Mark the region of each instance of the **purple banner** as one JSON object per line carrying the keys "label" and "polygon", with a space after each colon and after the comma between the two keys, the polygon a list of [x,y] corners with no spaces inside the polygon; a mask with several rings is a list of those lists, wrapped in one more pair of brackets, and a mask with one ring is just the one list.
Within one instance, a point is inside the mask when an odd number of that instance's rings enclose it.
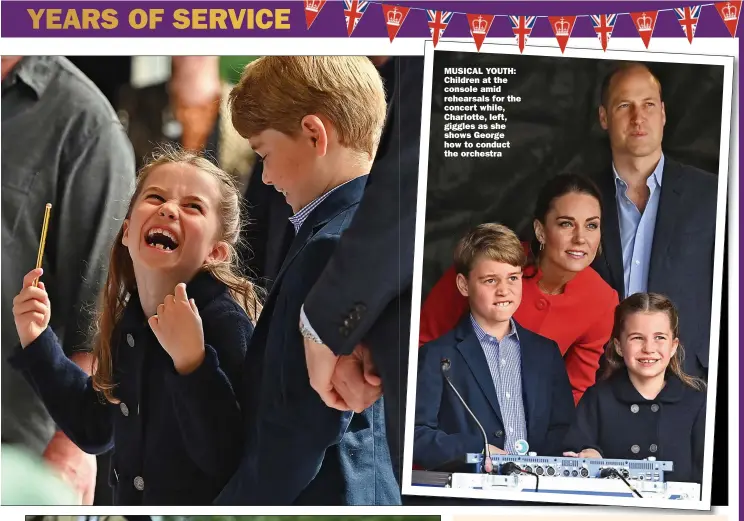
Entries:
{"label": "purple banner", "polygon": [[[72,2],[5,0],[2,4],[1,35],[5,37],[281,37],[348,38],[344,2],[328,0],[311,27],[307,29],[303,1],[250,1],[242,2],[220,1],[84,1]],[[513,37],[513,31],[506,15],[539,15],[531,37],[554,37],[547,16],[579,15],[571,37],[593,37],[595,32],[587,14],[617,14],[660,10],[652,38],[668,37],[685,38],[684,33],[673,11],[675,7],[703,5],[695,33],[695,37],[731,37],[715,7],[703,2],[631,1],[613,2],[428,2],[390,1],[389,5],[404,5],[412,8],[398,34],[397,38],[430,38],[425,8],[457,12],[444,33],[444,38],[469,38],[470,34],[465,13],[497,15],[487,37]],[[352,38],[387,38],[387,30],[383,16],[382,2],[371,2],[353,32]],[[639,37],[629,15],[618,16],[612,37]]]}

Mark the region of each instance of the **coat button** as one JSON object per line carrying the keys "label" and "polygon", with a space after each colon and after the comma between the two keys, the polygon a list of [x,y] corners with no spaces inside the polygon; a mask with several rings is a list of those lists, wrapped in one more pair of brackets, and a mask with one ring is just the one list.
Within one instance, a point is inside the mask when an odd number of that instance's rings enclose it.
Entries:
{"label": "coat button", "polygon": [[630,408],[631,412],[634,413],[638,413],[639,411],[639,406],[636,404],[632,404]]}
{"label": "coat button", "polygon": [[120,403],[120,408],[121,412],[125,417],[129,415],[129,410],[127,405],[123,402]]}
{"label": "coat button", "polygon": [[640,452],[640,448],[638,445],[634,445],[631,447],[631,451],[635,454],[637,454]]}
{"label": "coat button", "polygon": [[144,481],[142,477],[138,476],[134,478],[133,483],[135,488],[139,491],[143,491],[144,489]]}
{"label": "coat button", "polygon": [[366,307],[364,304],[359,303],[355,305],[353,309],[358,312],[361,313],[365,312],[367,308]]}
{"label": "coat button", "polygon": [[350,318],[346,318],[343,323],[345,327],[349,327],[350,326],[352,321],[351,320]]}
{"label": "coat button", "polygon": [[651,411],[654,412],[658,412],[659,408],[659,405],[657,404],[652,404],[651,407]]}
{"label": "coat button", "polygon": [[343,326],[339,328],[339,333],[340,333],[342,337],[348,337],[349,333],[349,329],[347,327]]}
{"label": "coat button", "polygon": [[536,304],[537,309],[540,310],[544,310],[547,306],[547,301],[544,299],[539,299]]}
{"label": "coat button", "polygon": [[127,340],[127,342],[130,347],[134,347],[135,344],[133,336],[131,334],[127,334],[126,338]]}
{"label": "coat button", "polygon": [[651,451],[649,452],[655,453],[657,452],[658,448],[656,444],[651,444],[649,450]]}
{"label": "coat button", "polygon": [[496,437],[503,437],[504,433],[502,430],[499,430],[494,433]]}
{"label": "coat button", "polygon": [[358,321],[362,319],[361,313],[355,310],[355,311],[352,312],[350,316],[354,321]]}

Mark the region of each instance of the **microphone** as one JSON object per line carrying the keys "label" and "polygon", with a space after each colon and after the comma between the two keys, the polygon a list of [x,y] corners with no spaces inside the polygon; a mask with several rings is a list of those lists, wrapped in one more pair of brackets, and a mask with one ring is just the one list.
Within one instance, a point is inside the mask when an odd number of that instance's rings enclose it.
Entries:
{"label": "microphone", "polygon": [[493,470],[493,465],[490,454],[489,446],[486,433],[482,425],[467,404],[449,378],[448,373],[451,367],[451,363],[449,359],[443,358],[440,363],[440,368],[443,376],[462,404],[479,428],[484,438],[484,461],[483,468],[484,472],[490,474]]}

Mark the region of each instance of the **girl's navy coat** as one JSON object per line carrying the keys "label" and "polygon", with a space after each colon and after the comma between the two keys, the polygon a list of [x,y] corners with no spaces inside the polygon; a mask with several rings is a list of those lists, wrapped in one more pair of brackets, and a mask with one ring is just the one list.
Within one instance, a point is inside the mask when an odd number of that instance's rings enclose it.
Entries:
{"label": "girl's navy coat", "polygon": [[593,448],[599,451],[604,458],[637,460],[654,457],[659,461],[673,461],[674,471],[666,476],[667,481],[701,483],[703,461],[706,412],[706,393],[698,391],[684,384],[673,374],[668,374],[665,386],[655,400],[647,400],[641,396],[632,384],[625,369],[589,388],[578,404],[577,417],[566,438],[567,450],[578,452],[586,448]]}
{"label": "girl's navy coat", "polygon": [[246,348],[254,328],[246,314],[229,294],[226,287],[206,272],[201,272],[187,286],[187,296],[195,299],[203,324],[206,353],[205,360],[197,370],[186,376],[177,375],[170,357],[160,345],[149,327],[137,295],[132,295],[112,338],[112,364],[115,384],[114,394],[120,404],[107,403],[93,388],[91,379],[64,355],[55,334],[49,328],[24,350],[19,349],[11,358],[11,365],[21,370],[40,395],[58,426],[84,451],[98,455],[114,447],[110,475],[116,504],[145,505],[198,505],[211,504],[240,461],[243,439],[241,413],[235,395],[239,387]]}

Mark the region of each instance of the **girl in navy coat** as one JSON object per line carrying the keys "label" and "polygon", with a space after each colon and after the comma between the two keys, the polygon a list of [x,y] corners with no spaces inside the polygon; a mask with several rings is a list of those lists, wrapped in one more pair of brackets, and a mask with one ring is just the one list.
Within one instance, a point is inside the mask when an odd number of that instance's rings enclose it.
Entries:
{"label": "girl in navy coat", "polygon": [[628,459],[637,460],[653,457],[661,461],[673,461],[674,471],[666,476],[667,481],[702,483],[706,410],[705,382],[683,373],[684,350],[678,339],[679,323],[677,310],[667,297],[653,293],[637,293],[622,301],[616,309],[612,337],[606,348],[608,368],[602,380],[588,390],[578,404],[577,417],[566,438],[567,456],[590,458]]}
{"label": "girl in navy coat", "polygon": [[51,313],[50,301],[43,282],[34,283],[42,274],[41,268],[29,272],[23,280],[23,288],[15,299],[13,311],[21,346],[10,361],[35,387],[58,426],[83,450],[96,455],[114,448],[109,479],[116,504],[211,504],[239,463],[243,440],[241,413],[237,398],[245,353],[260,306],[253,285],[236,272],[234,247],[240,232],[240,196],[231,177],[201,156],[167,148],[141,171],[125,219],[113,246],[93,343],[94,370],[91,377],[65,356],[55,334],[48,326]]}

